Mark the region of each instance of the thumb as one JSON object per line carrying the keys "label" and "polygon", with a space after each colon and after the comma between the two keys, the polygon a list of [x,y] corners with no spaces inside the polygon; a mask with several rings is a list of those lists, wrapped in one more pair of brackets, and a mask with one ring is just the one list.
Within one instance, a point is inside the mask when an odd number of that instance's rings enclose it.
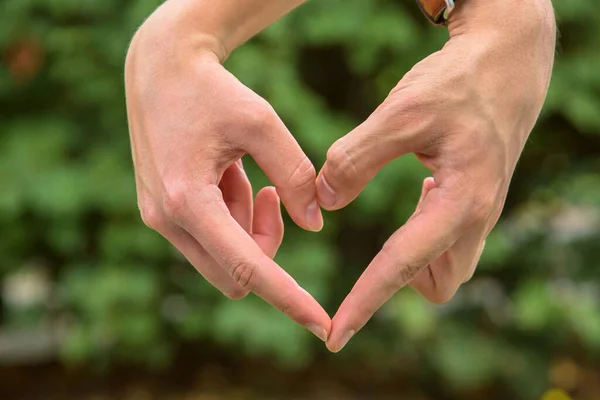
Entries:
{"label": "thumb", "polygon": [[312,163],[300,147],[298,143],[272,108],[265,106],[259,114],[253,117],[260,122],[260,135],[245,135],[243,147],[254,159],[276,188],[279,196],[290,216],[296,224],[307,230],[316,231],[322,230],[323,222],[321,211],[317,201],[315,184],[316,172]]}
{"label": "thumb", "polygon": [[411,135],[407,135],[405,127],[393,122],[398,120],[401,113],[398,109],[393,116],[389,116],[388,107],[380,107],[381,111],[377,110],[362,124],[346,135],[335,142],[330,148],[327,153],[326,161],[320,172],[316,182],[318,200],[322,207],[329,210],[339,209],[344,207],[356,198],[368,183],[386,164],[398,157],[411,151],[410,140]]}

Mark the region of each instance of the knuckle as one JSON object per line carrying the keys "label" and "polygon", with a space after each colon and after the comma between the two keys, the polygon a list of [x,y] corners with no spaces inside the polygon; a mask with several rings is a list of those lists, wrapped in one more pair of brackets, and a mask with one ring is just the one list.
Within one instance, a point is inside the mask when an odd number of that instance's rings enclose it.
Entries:
{"label": "knuckle", "polygon": [[254,134],[261,134],[273,127],[274,127],[278,119],[277,115],[272,106],[267,101],[262,100],[258,101],[255,101],[248,104],[243,107],[243,116],[244,124],[247,126],[248,130]]}
{"label": "knuckle", "polygon": [[257,267],[252,263],[244,260],[233,260],[228,269],[229,273],[235,282],[243,289],[247,291],[253,291],[255,286],[256,274]]}
{"label": "knuckle", "polygon": [[327,158],[328,174],[327,179],[342,183],[354,181],[358,175],[356,166],[342,142],[338,140],[330,148],[327,153]]}
{"label": "knuckle", "polygon": [[408,263],[397,267],[396,272],[395,281],[398,286],[402,287],[414,280],[418,273],[422,270],[422,265],[412,263]]}
{"label": "knuckle", "polygon": [[396,256],[394,256],[394,252],[390,245],[385,244],[380,252],[388,259],[388,263],[394,267],[392,270],[392,275],[389,280],[389,282],[396,291],[413,281],[417,275],[424,267],[426,263],[414,262],[400,262]]}
{"label": "knuckle", "polygon": [[291,316],[294,311],[294,308],[292,303],[289,299],[285,298],[284,298],[281,303],[276,304],[276,308],[286,315]]}
{"label": "knuckle", "polygon": [[297,189],[301,189],[314,184],[316,177],[316,172],[315,168],[309,158],[305,156],[295,168],[287,180],[287,186]]}
{"label": "knuckle", "polygon": [[151,202],[146,201],[139,204],[139,207],[141,218],[144,224],[151,229],[156,230],[160,230],[164,222],[162,214],[156,206]]}
{"label": "knuckle", "polygon": [[162,203],[163,209],[166,215],[173,220],[177,221],[182,217],[186,206],[187,190],[187,186],[182,180],[174,180],[165,185],[163,193]]}

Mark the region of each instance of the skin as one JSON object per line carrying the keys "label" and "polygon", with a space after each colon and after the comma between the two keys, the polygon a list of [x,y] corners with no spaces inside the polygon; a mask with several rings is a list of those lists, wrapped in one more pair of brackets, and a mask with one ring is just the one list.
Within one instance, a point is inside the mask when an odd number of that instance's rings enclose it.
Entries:
{"label": "skin", "polygon": [[[310,161],[268,103],[242,84],[221,66],[230,51],[303,1],[251,0],[242,1],[169,0],[146,21],[133,39],[125,67],[127,103],[139,205],[143,220],[177,247],[207,280],[233,300],[254,292],[324,340],[331,351],[337,352],[397,290],[409,284],[432,302],[445,303],[473,273],[488,234],[499,218],[514,168],[543,105],[551,76],[556,32],[550,0],[461,0],[447,24],[451,36],[445,47],[417,64],[395,87],[381,106],[362,124],[332,145],[318,177]],[[415,153],[433,175],[424,181],[421,198],[414,214],[388,241],[367,268],[331,320],[321,306],[272,260],[283,237],[279,197],[294,221],[306,230],[319,231],[323,225],[320,207],[333,211],[348,205],[385,164],[407,153]],[[250,153],[275,186],[261,189],[255,199],[239,158]]]}
{"label": "skin", "polygon": [[[275,0],[266,8],[261,0],[246,1],[240,6],[237,1],[224,0],[220,2],[171,0],[158,9],[143,25],[133,39],[127,58],[125,72],[128,115],[139,206],[144,222],[171,242],[209,282],[231,299],[240,299],[252,291],[324,340],[330,330],[331,319],[315,299],[297,284],[294,279],[272,260],[283,236],[283,225],[279,203],[280,198],[294,221],[305,229],[317,231],[323,227],[322,215],[316,199],[315,168],[269,104],[242,84],[220,65],[229,51],[289,10],[295,3],[285,0]],[[253,201],[251,185],[242,169],[241,156],[249,153],[276,186],[262,189]]]}
{"label": "skin", "polygon": [[407,223],[392,235],[361,276],[333,318],[332,331],[326,346],[332,351],[339,351],[347,342],[395,292],[408,284],[435,304],[449,301],[460,286],[472,276],[488,235],[500,216],[513,172],[524,145],[538,117],[548,90],[553,63],[556,33],[552,7],[547,1],[470,0],[459,3],[449,22],[450,39],[442,49],[423,60],[404,76],[380,107],[360,126],[333,144],[317,181],[320,204],[328,210],[339,209],[350,203],[385,164],[407,153],[414,153],[431,172],[434,179],[425,180],[419,205]]}

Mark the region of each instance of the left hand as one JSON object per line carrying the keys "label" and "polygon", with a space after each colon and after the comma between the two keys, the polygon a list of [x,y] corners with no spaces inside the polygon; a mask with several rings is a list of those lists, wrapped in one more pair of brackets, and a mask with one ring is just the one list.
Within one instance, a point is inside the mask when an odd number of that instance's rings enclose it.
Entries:
{"label": "left hand", "polygon": [[515,166],[543,105],[552,72],[555,41],[555,23],[550,0],[461,0],[449,21],[450,40],[442,49],[420,62],[401,80],[381,106],[361,125],[333,144],[317,180],[318,195],[321,206],[329,210],[340,209],[352,201],[385,164],[404,154],[414,153],[434,176],[425,180],[420,202],[415,213],[386,243],[364,272],[333,318],[332,329],[327,345],[331,351],[339,351],[347,342],[396,291],[409,284],[430,301],[442,303],[451,299],[461,284],[471,278],[483,248],[485,239],[499,218]]}
{"label": "left hand", "polygon": [[[315,168],[271,106],[232,75],[221,64],[232,44],[205,27],[215,23],[215,12],[221,10],[226,20],[237,21],[237,16],[246,17],[243,8],[251,9],[249,1],[236,7],[235,1],[207,2],[192,0],[172,0],[164,2],[146,21],[133,38],[128,54],[125,71],[126,98],[139,207],[144,222],[171,242],[209,282],[231,299],[240,299],[251,291],[324,340],[330,328],[330,317],[314,298],[272,259],[281,243],[283,228],[279,197],[294,221],[304,228],[316,231],[321,230],[322,218],[316,199]],[[241,157],[245,154],[252,156],[274,185],[259,192],[253,204],[251,185],[242,168]],[[277,0],[279,8],[298,1]],[[250,18],[256,23],[258,16]]]}

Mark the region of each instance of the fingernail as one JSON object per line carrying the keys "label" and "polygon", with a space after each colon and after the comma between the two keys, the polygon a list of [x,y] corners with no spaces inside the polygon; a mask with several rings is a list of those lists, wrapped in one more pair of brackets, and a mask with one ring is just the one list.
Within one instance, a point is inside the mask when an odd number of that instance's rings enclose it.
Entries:
{"label": "fingernail", "polygon": [[353,330],[349,330],[343,334],[340,342],[340,346],[334,352],[336,353],[342,350],[353,336],[356,332]]}
{"label": "fingernail", "polygon": [[320,204],[326,208],[330,208],[334,207],[337,201],[337,195],[330,185],[328,184],[323,175],[320,175],[318,179],[316,184],[317,190],[317,194]]}
{"label": "fingernail", "polygon": [[327,334],[326,330],[322,327],[314,323],[308,323],[304,326],[309,330],[316,336],[320,339],[325,342],[327,341]]}
{"label": "fingernail", "polygon": [[323,226],[323,219],[319,205],[316,200],[313,200],[307,208],[306,216],[308,227],[311,231],[317,232],[321,230]]}

